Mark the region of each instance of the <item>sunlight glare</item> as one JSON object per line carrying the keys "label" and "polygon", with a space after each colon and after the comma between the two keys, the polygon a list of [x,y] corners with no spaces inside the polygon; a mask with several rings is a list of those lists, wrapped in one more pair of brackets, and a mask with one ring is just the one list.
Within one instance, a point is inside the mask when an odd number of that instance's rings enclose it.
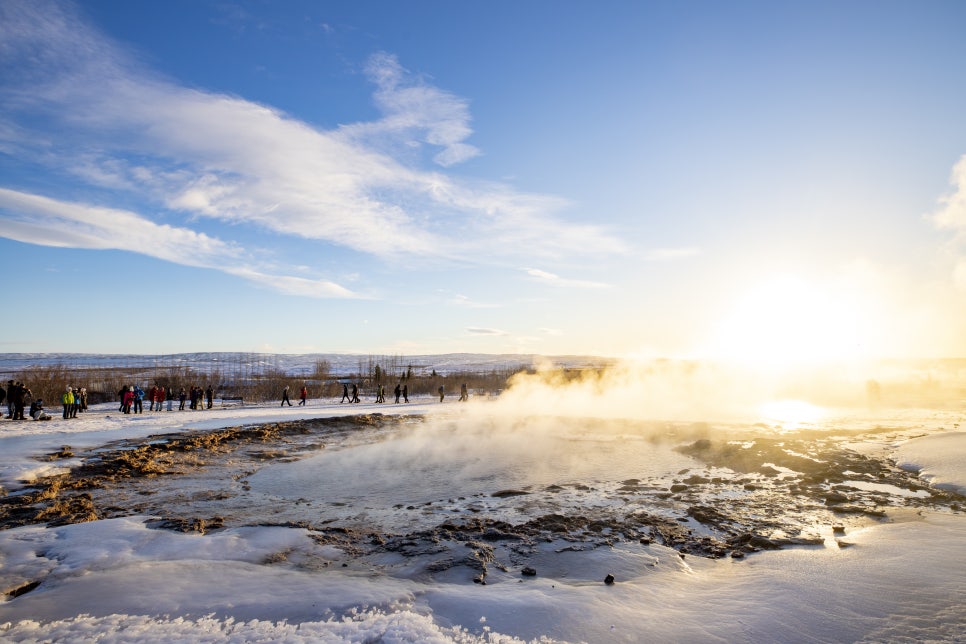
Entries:
{"label": "sunlight glare", "polygon": [[791,431],[796,430],[804,426],[814,424],[826,416],[824,408],[799,400],[776,400],[763,404],[759,410],[760,415],[763,420],[780,425],[783,430]]}
{"label": "sunlight glare", "polygon": [[782,275],[763,282],[749,291],[736,302],[730,314],[725,317],[718,330],[714,354],[726,359],[770,370],[857,358],[863,350],[860,319],[855,303],[828,290],[822,290],[797,277]]}

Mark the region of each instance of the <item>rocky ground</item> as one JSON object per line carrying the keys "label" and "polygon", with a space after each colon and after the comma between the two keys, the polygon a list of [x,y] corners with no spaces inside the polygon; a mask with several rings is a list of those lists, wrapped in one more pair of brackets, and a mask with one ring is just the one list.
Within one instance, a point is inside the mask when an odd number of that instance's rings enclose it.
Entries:
{"label": "rocky ground", "polygon": [[[59,525],[122,516],[147,515],[158,529],[204,532],[245,525],[286,525],[308,529],[320,545],[337,546],[345,561],[394,562],[419,559],[421,574],[436,575],[454,569],[465,569],[480,584],[494,568],[533,576],[543,553],[580,551],[622,544],[659,544],[673,548],[682,556],[745,558],[748,553],[791,546],[823,545],[830,534],[841,547],[848,547],[847,532],[855,526],[888,519],[890,509],[925,507],[950,512],[963,512],[964,498],[929,486],[888,460],[862,455],[848,448],[849,441],[825,431],[776,436],[752,429],[742,438],[682,440],[674,431],[664,438],[695,464],[669,479],[648,477],[482,490],[476,495],[384,509],[392,513],[419,513],[432,519],[429,527],[399,534],[380,525],[343,520],[323,499],[299,499],[288,502],[254,496],[247,479],[267,465],[291,463],[334,445],[341,449],[379,441],[405,424],[421,423],[420,418],[399,418],[377,414],[232,427],[219,430],[154,436],[141,440],[121,441],[76,455],[68,445],[44,458],[79,464],[63,474],[45,478],[0,499],[0,529],[35,524]],[[507,513],[491,509],[513,507],[524,520],[507,520]]]}

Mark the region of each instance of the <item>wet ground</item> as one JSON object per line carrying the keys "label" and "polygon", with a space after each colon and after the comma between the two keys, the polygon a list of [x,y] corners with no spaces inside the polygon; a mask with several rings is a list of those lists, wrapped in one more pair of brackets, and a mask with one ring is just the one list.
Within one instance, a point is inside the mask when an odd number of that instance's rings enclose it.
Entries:
{"label": "wet ground", "polygon": [[821,546],[831,540],[846,548],[851,528],[889,519],[890,510],[919,507],[948,512],[963,512],[964,497],[931,487],[887,459],[854,452],[851,445],[883,429],[842,432],[824,430],[781,435],[751,426],[740,432],[716,432],[703,425],[589,421],[547,421],[510,432],[497,431],[499,420],[466,428],[457,421],[441,424],[424,418],[372,415],[242,426],[121,441],[76,454],[68,445],[44,458],[81,463],[66,473],[43,479],[0,499],[0,529],[33,524],[59,525],[121,516],[150,515],[154,528],[201,532],[248,525],[283,525],[307,529],[332,555],[311,565],[365,565],[406,570],[407,575],[442,575],[458,569],[482,584],[493,569],[533,574],[547,565],[547,553],[579,552],[603,547],[659,544],[673,548],[682,556],[745,558],[749,553],[792,546]]}

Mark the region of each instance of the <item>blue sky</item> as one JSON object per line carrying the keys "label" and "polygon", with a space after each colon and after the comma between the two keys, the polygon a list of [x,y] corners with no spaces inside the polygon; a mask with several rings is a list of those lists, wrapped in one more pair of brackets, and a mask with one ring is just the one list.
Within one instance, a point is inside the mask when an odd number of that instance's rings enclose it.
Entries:
{"label": "blue sky", "polygon": [[966,4],[959,2],[390,2],[44,2],[0,0],[0,267],[8,285],[0,351],[151,353],[228,350],[285,352],[436,353],[459,351],[628,356],[715,356],[763,362],[911,355],[966,356],[966,38]]}

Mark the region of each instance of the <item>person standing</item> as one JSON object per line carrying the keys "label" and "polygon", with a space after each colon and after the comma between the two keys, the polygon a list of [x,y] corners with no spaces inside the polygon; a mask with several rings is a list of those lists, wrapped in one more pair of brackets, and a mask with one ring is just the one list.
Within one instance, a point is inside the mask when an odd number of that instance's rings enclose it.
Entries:
{"label": "person standing", "polygon": [[[156,411],[161,412],[165,399],[166,395],[166,391],[165,387],[159,385],[157,389],[157,402]],[[169,402],[169,411],[170,409],[170,400]]]}
{"label": "person standing", "polygon": [[402,391],[401,386],[398,382],[394,389],[395,403],[395,404],[399,404]]}
{"label": "person standing", "polygon": [[205,393],[206,399],[206,405],[207,409],[211,409],[213,404],[213,387],[209,384],[207,388]]}
{"label": "person standing", "polygon": [[13,380],[9,380],[7,387],[7,408],[8,412],[7,417],[8,419],[12,419],[14,414],[14,400],[16,392],[15,389],[16,389],[15,384]]}
{"label": "person standing", "polygon": [[403,386],[403,397],[404,403],[409,403],[408,394],[408,384],[407,384]]}
{"label": "person standing", "polygon": [[87,411],[88,407],[88,396],[87,391],[85,386],[80,389],[80,410],[82,413]]}
{"label": "person standing", "polygon": [[467,386],[465,383],[461,384],[461,391],[459,401],[463,402],[468,400],[468,393]]}
{"label": "person standing", "polygon": [[67,419],[71,417],[73,405],[74,405],[74,397],[71,386],[68,386],[62,396],[63,412],[62,419]]}
{"label": "person standing", "polygon": [[14,407],[14,420],[25,420],[24,411],[26,404],[28,398],[32,399],[32,391],[22,382],[17,382],[16,397]]}
{"label": "person standing", "polygon": [[143,400],[145,393],[143,389],[141,389],[139,385],[134,385],[134,413],[138,414],[143,413]]}
{"label": "person standing", "polygon": [[[1,385],[0,387],[0,405],[2,405],[6,397],[6,391]],[[0,417],[2,417],[2,413],[0,413]]]}
{"label": "person standing", "polygon": [[149,411],[154,411],[157,400],[157,385],[153,385],[149,393],[150,400],[149,403]]}
{"label": "person standing", "polygon": [[445,391],[444,386],[440,385],[438,389],[439,397],[440,397],[439,402],[442,403],[444,399]]}
{"label": "person standing", "polygon": [[180,404],[179,407],[179,411],[185,411],[185,405],[187,398],[187,394],[185,389],[182,387],[180,388],[179,397]]}
{"label": "person standing", "polygon": [[285,386],[283,392],[282,400],[280,406],[284,406],[287,402],[289,406],[293,406],[292,405],[289,398],[289,386]]}
{"label": "person standing", "polygon": [[131,414],[131,409],[134,403],[135,394],[134,393],[134,386],[128,386],[124,393],[122,400],[122,407],[123,413],[127,414]]}
{"label": "person standing", "polygon": [[307,398],[307,389],[305,385],[303,385],[300,391],[300,401],[299,406],[305,406]]}

